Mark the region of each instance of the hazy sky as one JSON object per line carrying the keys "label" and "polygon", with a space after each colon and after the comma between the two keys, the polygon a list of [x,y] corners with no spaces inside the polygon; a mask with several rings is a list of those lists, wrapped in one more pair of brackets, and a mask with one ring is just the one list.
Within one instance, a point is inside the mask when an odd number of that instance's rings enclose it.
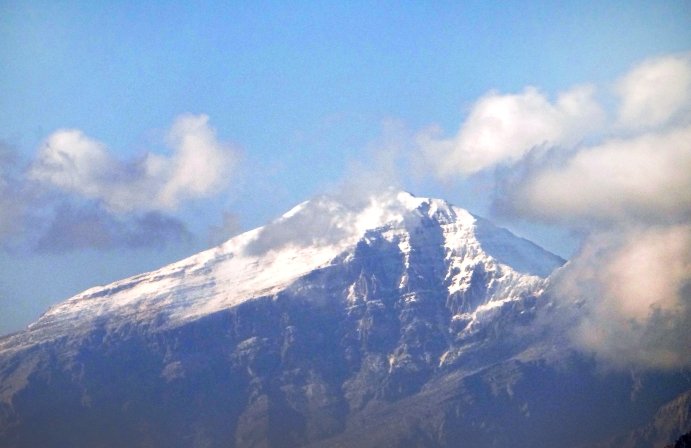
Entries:
{"label": "hazy sky", "polygon": [[[655,1],[491,2],[128,2],[0,1],[0,334],[21,329],[50,305],[84,289],[166,264],[223,240],[234,233],[261,225],[307,198],[340,188],[355,177],[360,189],[389,183],[422,196],[440,197],[493,219],[567,258],[605,238],[611,265],[630,273],[631,239],[642,234],[651,245],[688,245],[688,140],[691,4],[688,0]],[[615,244],[604,237],[623,222],[632,236]],[[688,261],[688,252],[660,254],[663,259]],[[664,173],[665,182],[647,178],[646,170]],[[683,283],[688,275],[684,264],[675,278]],[[669,148],[662,156],[648,148]],[[642,178],[639,183],[611,180]]]}

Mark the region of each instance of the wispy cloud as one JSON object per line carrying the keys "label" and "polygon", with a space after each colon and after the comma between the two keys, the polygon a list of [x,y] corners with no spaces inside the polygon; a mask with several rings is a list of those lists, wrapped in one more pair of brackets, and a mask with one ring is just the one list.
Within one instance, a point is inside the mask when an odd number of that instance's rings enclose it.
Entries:
{"label": "wispy cloud", "polygon": [[250,243],[246,249],[248,254],[256,256],[262,255],[271,250],[289,246],[303,247],[313,245],[327,245],[336,243],[352,231],[351,226],[357,215],[370,205],[373,197],[393,192],[401,185],[401,177],[410,172],[410,156],[413,148],[411,134],[402,122],[391,119],[382,122],[380,135],[352,159],[348,163],[342,177],[327,187],[326,192],[297,207],[291,212],[264,226],[255,240]]}
{"label": "wispy cloud", "polygon": [[98,207],[88,204],[78,206],[68,203],[58,206],[47,228],[40,236],[35,246],[39,252],[60,253],[72,250],[88,248],[100,249],[154,247],[161,247],[168,243],[186,241],[190,239],[191,235],[183,223],[177,219],[164,215],[159,212],[149,212],[124,218],[115,216]]}
{"label": "wispy cloud", "polygon": [[210,245],[215,246],[220,244],[232,237],[240,233],[242,229],[238,218],[236,214],[227,211],[222,214],[220,224],[210,226],[208,233],[208,240]]}
{"label": "wispy cloud", "polygon": [[691,54],[673,55],[649,60],[642,63],[619,80],[616,84],[615,88],[621,102],[617,116],[617,125],[621,128],[636,132],[653,128],[659,128],[685,120],[691,112],[691,73],[690,66]]}
{"label": "wispy cloud", "polygon": [[350,161],[341,180],[331,188],[329,194],[348,207],[359,208],[366,206],[372,196],[402,185],[402,178],[416,174],[411,172],[410,160],[413,147],[411,143],[412,137],[410,132],[401,121],[389,119],[382,123],[380,135],[365,148],[364,153]]}
{"label": "wispy cloud", "polygon": [[3,242],[21,232],[25,205],[21,182],[18,176],[18,162],[16,154],[6,145],[0,143],[0,247]]}
{"label": "wispy cloud", "polygon": [[559,94],[554,104],[533,87],[513,95],[488,94],[472,107],[457,136],[448,140],[433,138],[427,131],[419,136],[420,152],[433,160],[437,177],[465,176],[485,170],[496,169],[498,186],[494,209],[508,216],[560,224],[585,232],[582,247],[575,257],[552,278],[552,293],[562,307],[573,310],[572,339],[575,345],[618,367],[668,368],[691,365],[691,332],[687,331],[691,310],[691,174],[691,54],[660,57],[642,62],[601,94],[609,100],[601,104],[596,101],[593,87],[581,87]]}
{"label": "wispy cloud", "polygon": [[[312,245],[329,245],[338,241],[347,234],[347,225],[353,220],[354,210],[348,205],[334,201],[325,196],[320,196],[298,206],[287,214],[264,226],[253,241],[245,249],[248,255],[260,256],[272,250],[279,249],[286,246],[306,247]],[[364,205],[357,204],[357,208]]]}

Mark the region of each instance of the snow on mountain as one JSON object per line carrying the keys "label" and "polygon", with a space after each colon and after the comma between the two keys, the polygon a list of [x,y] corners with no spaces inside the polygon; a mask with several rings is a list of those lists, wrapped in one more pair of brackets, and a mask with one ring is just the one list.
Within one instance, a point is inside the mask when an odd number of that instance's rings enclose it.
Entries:
{"label": "snow on mountain", "polygon": [[[442,244],[445,261],[444,281],[450,296],[465,294],[471,287],[478,266],[493,276],[487,287],[491,292],[487,300],[459,311],[454,318],[471,322],[481,315],[529,291],[538,293],[546,276],[564,262],[560,258],[513,234],[442,200],[416,197],[406,192],[388,191],[355,204],[349,204],[325,196],[300,204],[270,224],[241,234],[218,246],[157,270],[87,290],[51,308],[29,328],[32,337],[0,341],[0,350],[15,349],[26,344],[90,329],[96,321],[113,327],[125,322],[138,322],[159,327],[175,326],[258,297],[271,296],[312,271],[330,267],[339,260],[347,262],[357,245],[380,236],[390,242],[396,241],[408,269],[401,277],[399,289],[404,290],[416,268],[409,265],[410,254],[425,246]],[[441,241],[436,241],[438,230],[441,230]]]}
{"label": "snow on mountain", "polygon": [[[689,390],[688,372],[635,376],[631,372],[603,373],[592,360],[562,343],[568,328],[542,328],[541,321],[557,315],[561,308],[549,306],[548,275],[564,261],[534,244],[444,201],[389,191],[363,199],[321,197],[302,203],[266,226],[244,233],[219,246],[160,269],[89,290],[53,307],[26,330],[0,339],[0,447],[120,447],[124,446],[187,447],[371,447],[390,446],[467,447],[512,446],[519,448],[542,446],[584,447],[632,434],[664,405]],[[651,428],[666,428],[667,410]]]}

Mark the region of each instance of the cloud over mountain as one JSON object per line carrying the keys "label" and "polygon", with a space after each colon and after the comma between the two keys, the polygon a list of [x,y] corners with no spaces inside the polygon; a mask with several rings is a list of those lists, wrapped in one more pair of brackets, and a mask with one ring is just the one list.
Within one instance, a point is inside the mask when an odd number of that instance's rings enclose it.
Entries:
{"label": "cloud over mountain", "polygon": [[571,317],[577,322],[570,335],[578,347],[596,354],[610,365],[617,368],[643,367],[648,368],[674,368],[690,365],[691,333],[687,327],[691,316],[691,226],[687,225],[612,228],[594,231],[586,239],[579,253],[554,278],[552,292],[566,306],[576,304]]}
{"label": "cloud over mountain", "polygon": [[641,62],[603,93],[606,101],[596,101],[593,87],[579,87],[559,94],[553,104],[535,88],[529,87],[519,94],[502,95],[492,92],[475,103],[455,138],[439,140],[427,131],[418,136],[421,153],[428,157],[437,177],[465,176],[495,168],[498,191],[493,206],[498,213],[515,218],[559,224],[586,233],[580,251],[553,280],[553,292],[562,304],[577,303],[580,321],[573,333],[574,344],[617,366],[664,368],[691,365],[690,339],[687,323],[691,315],[691,190],[691,53],[661,57]]}

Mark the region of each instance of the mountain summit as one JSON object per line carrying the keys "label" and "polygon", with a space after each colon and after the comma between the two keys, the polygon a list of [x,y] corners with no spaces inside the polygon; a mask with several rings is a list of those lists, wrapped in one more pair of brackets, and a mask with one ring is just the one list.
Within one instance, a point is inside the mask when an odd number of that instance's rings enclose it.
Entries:
{"label": "mountain summit", "polygon": [[[268,225],[237,236],[219,246],[160,269],[86,291],[50,309],[25,331],[0,339],[0,445],[9,447],[232,446],[238,447],[357,446],[510,446],[519,447],[588,445],[633,429],[689,384],[686,378],[669,377],[669,393],[652,395],[629,375],[599,375],[591,362],[570,350],[535,323],[540,310],[550,306],[545,293],[549,274],[565,261],[536,245],[444,201],[391,190],[359,201],[321,197],[301,204]],[[616,404],[630,399],[633,388],[642,401],[622,408]]]}
{"label": "mountain summit", "polygon": [[[251,299],[274,295],[287,289],[309,274],[348,264],[358,254],[377,244],[387,246],[390,267],[399,269],[398,288],[401,293],[412,290],[422,270],[434,276],[425,280],[445,285],[449,296],[465,300],[462,312],[475,314],[540,288],[542,278],[564,262],[560,258],[443,200],[416,197],[408,193],[390,191],[350,205],[325,196],[302,203],[268,225],[237,236],[219,246],[152,272],[125,279],[103,287],[92,288],[52,308],[29,328],[32,344],[42,340],[91,330],[94,325],[102,324],[111,329],[119,325],[144,324],[160,327],[173,327],[237,305]],[[471,287],[477,287],[477,270],[493,279],[491,289],[481,297],[469,297]],[[17,345],[17,340],[5,341],[4,347]]]}

